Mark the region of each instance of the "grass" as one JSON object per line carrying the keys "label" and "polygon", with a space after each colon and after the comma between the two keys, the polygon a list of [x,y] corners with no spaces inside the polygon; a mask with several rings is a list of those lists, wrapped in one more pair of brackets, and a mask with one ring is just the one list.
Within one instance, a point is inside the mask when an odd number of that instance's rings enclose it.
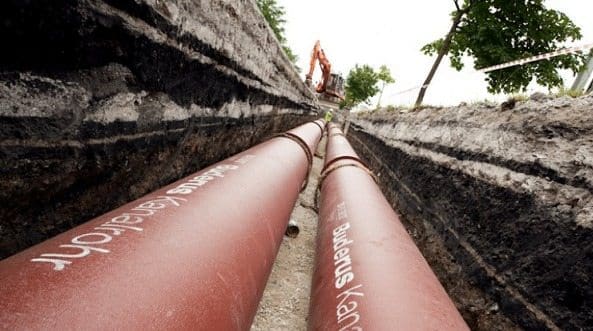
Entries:
{"label": "grass", "polygon": [[521,93],[516,93],[518,94],[513,94],[509,97],[509,101],[511,99],[517,102],[524,102],[528,100],[529,100],[529,96],[527,94]]}
{"label": "grass", "polygon": [[580,90],[566,89],[568,88],[562,87],[554,94],[556,97],[560,97],[567,96],[572,98],[576,98],[584,95],[584,91]]}

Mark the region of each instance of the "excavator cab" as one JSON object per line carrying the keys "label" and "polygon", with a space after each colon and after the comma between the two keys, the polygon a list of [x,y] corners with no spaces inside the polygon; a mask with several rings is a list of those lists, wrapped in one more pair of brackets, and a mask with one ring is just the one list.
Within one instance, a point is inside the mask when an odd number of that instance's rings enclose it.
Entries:
{"label": "excavator cab", "polygon": [[333,73],[331,73],[328,81],[326,87],[325,93],[338,98],[342,100],[344,99],[344,79],[341,75]]}

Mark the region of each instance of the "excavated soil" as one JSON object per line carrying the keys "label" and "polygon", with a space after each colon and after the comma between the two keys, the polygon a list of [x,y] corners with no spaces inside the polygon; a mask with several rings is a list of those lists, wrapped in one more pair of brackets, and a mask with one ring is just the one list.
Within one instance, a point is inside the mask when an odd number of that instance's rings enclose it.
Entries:
{"label": "excavated soil", "polygon": [[257,92],[248,103],[234,98],[220,100],[222,108],[210,108],[193,103],[185,107],[175,102],[170,93],[143,90],[145,86],[129,68],[117,63],[113,63],[97,68],[62,72],[59,78],[51,78],[40,74],[11,72],[0,74],[0,199],[4,202],[0,207],[0,258],[6,257],[189,174],[248,148],[279,132],[289,130],[315,117],[308,110],[287,108],[279,98],[263,97],[257,102]]}
{"label": "excavated soil", "polygon": [[354,120],[349,136],[350,141],[379,177],[383,191],[396,209],[402,214],[408,229],[471,327],[476,330],[541,329],[593,330],[593,287],[590,282],[593,271],[593,190],[593,96],[577,98],[541,99],[518,103],[514,109],[502,110],[494,104],[463,105],[455,108],[427,109],[410,113],[400,112],[361,114]]}
{"label": "excavated soil", "polygon": [[0,3],[0,36],[9,46],[0,53],[0,212],[0,259],[15,253],[184,176],[250,147],[279,132],[287,130],[316,117],[312,94],[304,85],[253,2],[208,1],[199,3],[186,0],[157,1],[111,0],[51,1],[53,2],[9,0]]}
{"label": "excavated soil", "polygon": [[[0,37],[12,46],[0,53],[0,201],[0,258],[10,255],[201,168],[247,148],[280,131],[284,131],[316,117],[312,94],[304,86],[253,2],[203,1],[91,0],[51,2],[10,0],[0,3]],[[379,178],[381,186],[471,328],[475,330],[593,330],[593,198],[593,97],[551,99],[541,96],[505,109],[493,104],[477,104],[448,108],[429,108],[414,112],[380,112],[355,116],[349,134],[350,142]],[[254,330],[305,330],[317,217],[313,207],[313,194],[322,161],[316,157],[309,184],[292,214],[302,229],[297,238],[285,238],[253,326]]]}

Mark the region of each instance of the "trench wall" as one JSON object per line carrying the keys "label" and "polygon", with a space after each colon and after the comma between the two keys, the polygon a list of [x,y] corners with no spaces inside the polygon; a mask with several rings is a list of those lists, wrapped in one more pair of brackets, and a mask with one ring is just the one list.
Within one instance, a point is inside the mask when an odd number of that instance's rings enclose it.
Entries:
{"label": "trench wall", "polygon": [[256,144],[275,133],[292,128],[317,116],[312,96],[285,55],[253,1],[195,0],[88,0],[74,1],[8,0],[0,3],[0,34],[5,46],[0,54],[0,242],[0,258],[8,256],[166,184]]}
{"label": "trench wall", "polygon": [[501,111],[497,106],[488,104],[467,105],[450,109],[430,109],[409,113],[378,113],[358,115],[349,134],[350,141],[379,177],[382,188],[394,206],[402,215],[410,232],[473,329],[561,329],[572,330],[593,328],[593,288],[590,284],[593,273],[593,184],[593,96],[572,99],[528,101],[511,110]]}

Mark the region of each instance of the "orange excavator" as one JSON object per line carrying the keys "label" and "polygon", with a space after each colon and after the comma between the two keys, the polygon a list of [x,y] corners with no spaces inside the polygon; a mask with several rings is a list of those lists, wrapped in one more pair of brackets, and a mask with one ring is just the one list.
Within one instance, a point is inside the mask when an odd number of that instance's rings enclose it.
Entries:
{"label": "orange excavator", "polygon": [[342,76],[331,72],[331,64],[327,58],[320,44],[320,41],[316,41],[311,57],[309,70],[305,82],[307,86],[312,87],[312,78],[314,71],[316,62],[318,61],[322,72],[322,79],[316,87],[315,91],[328,99],[334,99],[334,101],[338,103],[344,99],[344,80]]}

